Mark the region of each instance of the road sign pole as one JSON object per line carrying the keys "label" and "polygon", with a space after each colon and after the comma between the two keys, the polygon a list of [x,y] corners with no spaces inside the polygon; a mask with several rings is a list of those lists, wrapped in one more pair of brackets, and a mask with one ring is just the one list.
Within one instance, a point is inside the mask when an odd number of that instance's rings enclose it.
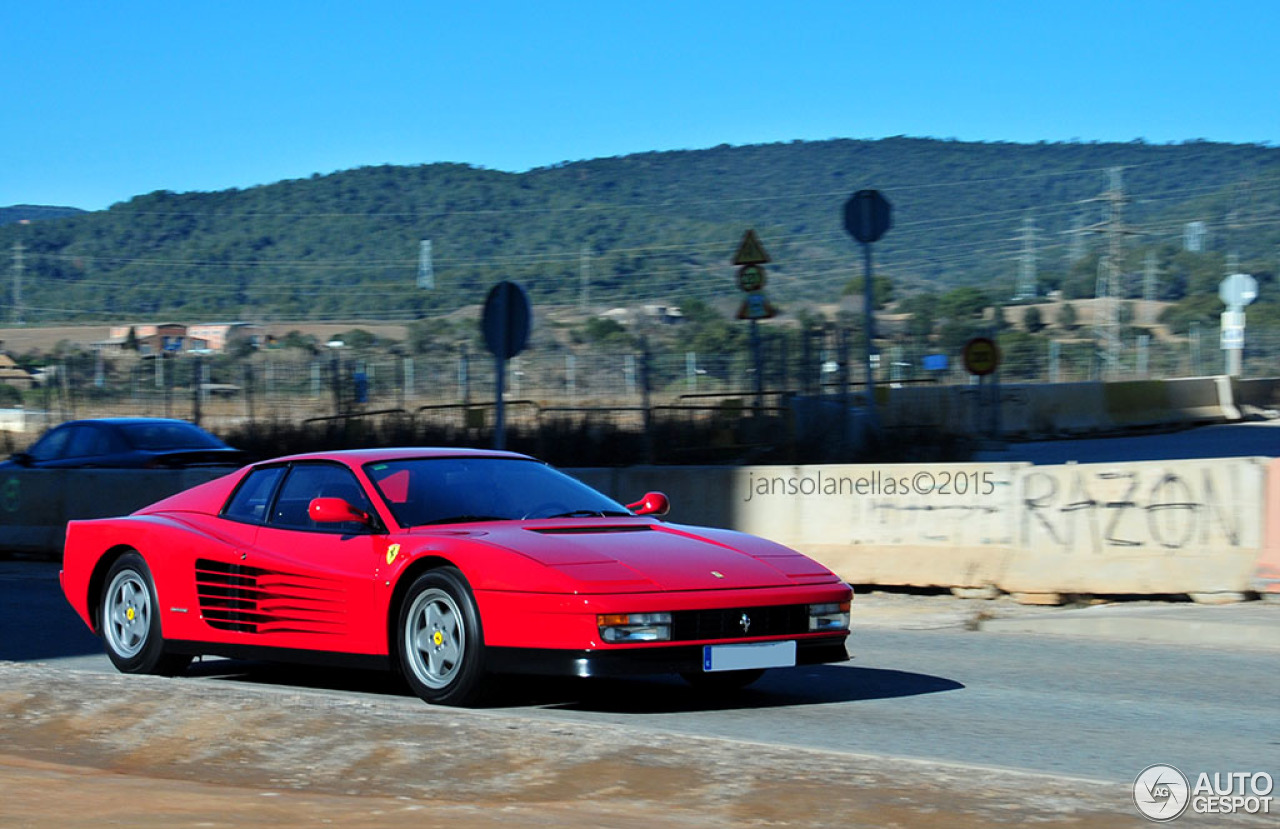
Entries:
{"label": "road sign pole", "polygon": [[531,307],[527,294],[517,283],[503,281],[493,287],[486,299],[482,316],[481,325],[486,345],[495,358],[495,423],[493,441],[495,449],[505,449],[505,373],[507,361],[518,354],[525,346],[532,326]]}
{"label": "road sign pole", "polygon": [[[495,421],[493,443],[494,449],[501,450],[505,449],[505,377],[507,341],[507,325],[502,325],[497,327],[496,336],[495,361]],[[495,314],[498,319],[504,320],[508,319],[507,296],[506,291],[499,291],[495,298]]]}
{"label": "road sign pole", "polygon": [[879,431],[879,421],[875,398],[875,385],[873,359],[874,341],[874,296],[872,272],[872,247],[870,243],[862,243],[864,255],[864,318],[865,340],[866,398],[866,406],[872,430]]}
{"label": "road sign pole", "polygon": [[892,222],[892,212],[890,203],[878,190],[859,190],[844,205],[844,225],[847,232],[864,247],[864,311],[866,378],[866,406],[871,429],[878,433],[880,424],[876,406],[873,359],[874,343],[874,295],[871,244],[878,240],[890,229]]}
{"label": "road sign pole", "polygon": [[761,416],[764,403],[763,365],[760,340],[757,320],[753,319],[750,322],[750,338],[753,358],[755,401],[755,413],[757,417]]}
{"label": "road sign pole", "polygon": [[1230,348],[1225,351],[1226,359],[1226,374],[1231,377],[1236,377],[1240,376],[1242,369],[1242,350],[1234,348]]}

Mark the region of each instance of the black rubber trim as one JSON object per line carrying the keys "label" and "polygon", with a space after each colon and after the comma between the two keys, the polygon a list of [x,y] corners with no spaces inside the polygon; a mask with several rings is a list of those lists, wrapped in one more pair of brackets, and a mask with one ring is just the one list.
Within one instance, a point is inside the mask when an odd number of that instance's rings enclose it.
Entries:
{"label": "black rubber trim", "polygon": [[[703,666],[703,645],[677,645],[603,650],[571,650],[487,647],[486,652],[486,670],[493,673],[588,677],[614,677],[669,673],[700,672]],[[849,659],[844,642],[846,635],[819,639],[797,640],[797,665],[806,665],[843,662]]]}
{"label": "black rubber trim", "polygon": [[326,651],[247,645],[240,645],[178,640],[165,640],[165,651],[196,656],[203,655],[255,661],[274,661],[307,664],[327,667],[381,670],[391,670],[391,660],[385,655],[337,653]]}
{"label": "black rubber trim", "polygon": [[[669,673],[700,672],[703,664],[703,644],[593,650],[576,650],[486,647],[485,652],[485,670],[490,673],[590,677],[618,677]],[[393,664],[387,655],[350,654],[313,650],[176,640],[165,640],[165,651],[171,653],[214,656],[243,660],[287,662],[339,668],[390,670]],[[850,658],[845,647],[846,633],[837,637],[797,640],[797,665],[827,664],[846,661]]]}

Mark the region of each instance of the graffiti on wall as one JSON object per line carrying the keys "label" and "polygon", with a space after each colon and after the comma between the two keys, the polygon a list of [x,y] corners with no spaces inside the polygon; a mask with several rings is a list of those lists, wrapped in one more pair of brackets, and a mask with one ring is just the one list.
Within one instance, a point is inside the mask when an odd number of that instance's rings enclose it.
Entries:
{"label": "graffiti on wall", "polygon": [[1261,468],[1249,460],[1233,459],[1214,462],[1136,463],[1115,467],[1096,465],[1072,465],[1026,469],[1020,477],[1020,544],[1029,550],[1048,545],[1065,551],[1097,553],[1127,549],[1175,551],[1249,547],[1257,545],[1263,475]]}

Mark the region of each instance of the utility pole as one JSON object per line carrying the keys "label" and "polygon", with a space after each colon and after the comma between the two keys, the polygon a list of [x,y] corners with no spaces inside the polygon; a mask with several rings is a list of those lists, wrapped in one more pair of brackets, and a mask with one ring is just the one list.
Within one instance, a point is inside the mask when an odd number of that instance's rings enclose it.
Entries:
{"label": "utility pole", "polygon": [[432,242],[428,240],[421,240],[418,273],[416,284],[418,288],[430,290],[435,289],[435,281],[432,248]]}
{"label": "utility pole", "polygon": [[1069,231],[1070,237],[1069,250],[1068,255],[1070,264],[1074,264],[1084,257],[1084,222],[1083,218],[1077,215],[1073,220],[1072,225],[1072,230]]}
{"label": "utility pole", "polygon": [[1097,197],[1086,201],[1102,202],[1104,206],[1103,219],[1098,223],[1082,229],[1085,232],[1104,234],[1107,240],[1107,250],[1099,265],[1098,287],[1095,294],[1099,304],[1095,327],[1103,344],[1105,363],[1103,377],[1113,377],[1118,370],[1120,353],[1119,307],[1122,291],[1120,271],[1124,236],[1138,235],[1142,232],[1123,224],[1123,207],[1129,200],[1123,189],[1121,166],[1108,169],[1108,189]]}
{"label": "utility pole", "polygon": [[22,280],[24,268],[24,247],[21,241],[15,241],[13,248],[13,321],[18,325],[24,325],[24,318],[22,296]]}
{"label": "utility pole", "polygon": [[1034,216],[1030,214],[1023,218],[1022,229],[1022,252],[1020,258],[1019,277],[1014,299],[1019,300],[1034,298],[1037,294],[1036,286],[1037,272],[1036,232]]}

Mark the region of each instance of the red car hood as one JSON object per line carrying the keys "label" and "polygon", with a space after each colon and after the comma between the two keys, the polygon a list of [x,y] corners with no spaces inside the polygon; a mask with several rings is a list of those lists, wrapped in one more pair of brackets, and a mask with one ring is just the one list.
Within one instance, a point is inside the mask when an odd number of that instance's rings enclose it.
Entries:
{"label": "red car hood", "polygon": [[484,543],[497,545],[599,589],[607,581],[622,589],[690,590],[756,588],[837,582],[837,576],[812,560],[785,547],[757,537],[729,531],[667,524],[650,520],[598,519],[528,522],[476,525]]}

